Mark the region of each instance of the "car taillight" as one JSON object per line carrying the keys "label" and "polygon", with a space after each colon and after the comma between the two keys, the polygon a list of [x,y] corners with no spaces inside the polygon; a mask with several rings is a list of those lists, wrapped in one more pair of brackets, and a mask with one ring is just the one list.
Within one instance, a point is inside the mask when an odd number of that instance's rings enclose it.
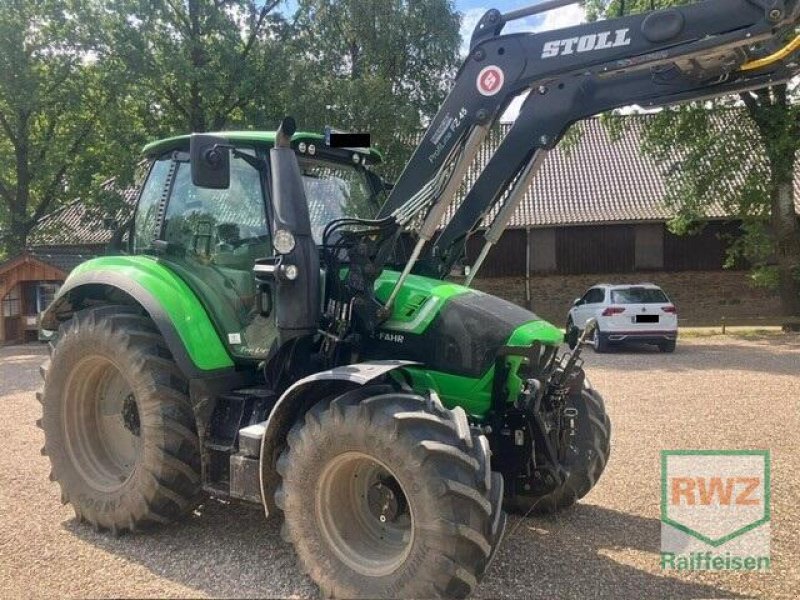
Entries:
{"label": "car taillight", "polygon": [[667,306],[663,306],[662,308],[663,312],[672,314],[676,314],[677,310],[675,306],[673,305],[669,305]]}
{"label": "car taillight", "polygon": [[612,306],[607,308],[603,311],[602,316],[611,316],[623,313],[626,309],[622,307],[618,307]]}

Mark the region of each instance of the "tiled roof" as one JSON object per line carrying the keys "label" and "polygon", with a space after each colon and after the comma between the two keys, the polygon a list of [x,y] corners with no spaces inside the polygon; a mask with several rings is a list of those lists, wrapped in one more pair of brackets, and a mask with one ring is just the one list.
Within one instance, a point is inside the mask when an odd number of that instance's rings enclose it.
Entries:
{"label": "tiled roof", "polygon": [[98,245],[108,244],[116,228],[123,224],[129,218],[137,193],[137,189],[131,188],[121,193],[125,205],[114,215],[109,215],[96,208],[90,208],[83,204],[80,200],[76,200],[42,219],[30,235],[28,243],[30,247],[49,246]]}
{"label": "tiled roof", "polygon": [[[673,217],[673,211],[663,202],[666,191],[666,168],[641,150],[641,146],[644,130],[651,115],[629,115],[621,118],[625,120],[620,139],[613,138],[608,128],[598,117],[579,123],[583,133],[566,153],[562,148],[555,149],[546,158],[541,169],[509,224],[511,228],[542,227],[617,222],[665,221]],[[499,133],[493,133],[484,145],[468,173],[469,186],[477,177],[481,165],[486,162],[511,125],[503,123]],[[710,218],[723,218],[728,216],[721,203],[708,207],[706,216]],[[795,199],[800,213],[800,169],[795,179]]]}
{"label": "tiled roof", "polygon": [[641,120],[633,120],[620,140],[613,141],[607,128],[599,119],[589,119],[582,124],[582,134],[575,145],[568,153],[558,149],[549,154],[520,207],[512,219],[510,226],[515,227],[592,223],[615,221],[647,221],[668,219],[672,216],[662,201],[666,192],[665,182],[655,161],[644,153],[640,148]]}
{"label": "tiled roof", "polygon": [[104,250],[105,244],[99,244],[95,245],[79,245],[35,247],[28,250],[29,255],[62,271],[68,273],[77,266],[83,262],[103,254]]}

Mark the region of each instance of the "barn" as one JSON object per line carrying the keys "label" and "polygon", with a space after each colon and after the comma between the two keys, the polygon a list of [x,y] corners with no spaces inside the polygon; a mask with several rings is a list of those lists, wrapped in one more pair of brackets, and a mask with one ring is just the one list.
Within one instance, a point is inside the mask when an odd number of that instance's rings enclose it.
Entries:
{"label": "barn", "polygon": [[[721,322],[754,323],[780,322],[780,302],[772,293],[752,287],[747,264],[741,263],[725,269],[728,245],[739,236],[741,223],[727,215],[721,204],[709,208],[705,225],[699,234],[678,237],[667,228],[674,212],[663,202],[667,186],[663,168],[642,151],[642,139],[649,115],[625,116],[621,136],[615,137],[600,119],[589,119],[581,124],[582,134],[567,152],[561,149],[551,152],[512,219],[503,238],[489,254],[475,281],[476,287],[528,306],[547,320],[562,323],[574,299],[596,283],[654,283],[663,287],[679,307],[681,322],[687,325],[716,325]],[[484,241],[479,231],[468,240],[466,265],[474,262]],[[502,139],[502,133],[490,139],[477,161],[487,161],[492,146]],[[800,176],[795,179],[795,201],[800,214]]]}

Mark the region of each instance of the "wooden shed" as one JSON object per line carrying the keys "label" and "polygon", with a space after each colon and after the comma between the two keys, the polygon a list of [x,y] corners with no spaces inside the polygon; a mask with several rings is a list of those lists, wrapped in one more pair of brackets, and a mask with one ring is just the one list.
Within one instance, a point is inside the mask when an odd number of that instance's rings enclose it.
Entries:
{"label": "wooden shed", "polygon": [[63,271],[27,253],[24,253],[0,265],[0,344],[21,343],[37,339],[38,323],[38,315],[49,303],[67,276]]}

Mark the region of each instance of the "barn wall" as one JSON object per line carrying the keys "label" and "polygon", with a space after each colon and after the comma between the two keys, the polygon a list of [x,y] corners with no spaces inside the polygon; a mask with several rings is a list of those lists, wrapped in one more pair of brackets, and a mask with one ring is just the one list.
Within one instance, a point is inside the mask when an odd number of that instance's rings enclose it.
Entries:
{"label": "barn wall", "polygon": [[[504,277],[525,274],[527,245],[525,230],[514,229],[506,231],[497,244],[489,253],[481,269],[481,273],[487,273],[494,277]],[[485,241],[483,234],[476,234],[469,239],[467,245],[467,264],[473,265]]]}
{"label": "barn wall", "polygon": [[[613,224],[532,229],[530,233],[530,250],[531,272],[539,274],[553,273],[563,275],[602,274],[618,274],[661,270],[674,272],[723,270],[726,260],[726,249],[738,232],[738,223],[711,222],[696,235],[677,236],[669,232],[664,223]],[[490,252],[481,270],[480,277],[503,277],[524,276],[526,272],[526,240],[529,234],[523,229],[509,229]],[[477,234],[472,236],[467,245],[467,264],[473,264],[483,244],[483,235]],[[746,267],[740,263],[737,268]]]}
{"label": "barn wall", "polygon": [[[648,271],[628,274],[610,273],[575,275],[535,275],[531,277],[532,308],[538,315],[560,326],[564,323],[573,299],[580,296],[590,287],[600,282],[615,283],[635,283],[650,282],[661,286],[678,307],[680,322],[684,325],[708,326],[719,325],[723,317],[729,324],[738,322],[748,324],[760,319],[773,320],[777,323],[781,314],[780,300],[775,296],[764,290],[751,287],[747,271]],[[474,286],[478,289],[506,298],[525,307],[525,276],[512,277],[476,279]]]}

